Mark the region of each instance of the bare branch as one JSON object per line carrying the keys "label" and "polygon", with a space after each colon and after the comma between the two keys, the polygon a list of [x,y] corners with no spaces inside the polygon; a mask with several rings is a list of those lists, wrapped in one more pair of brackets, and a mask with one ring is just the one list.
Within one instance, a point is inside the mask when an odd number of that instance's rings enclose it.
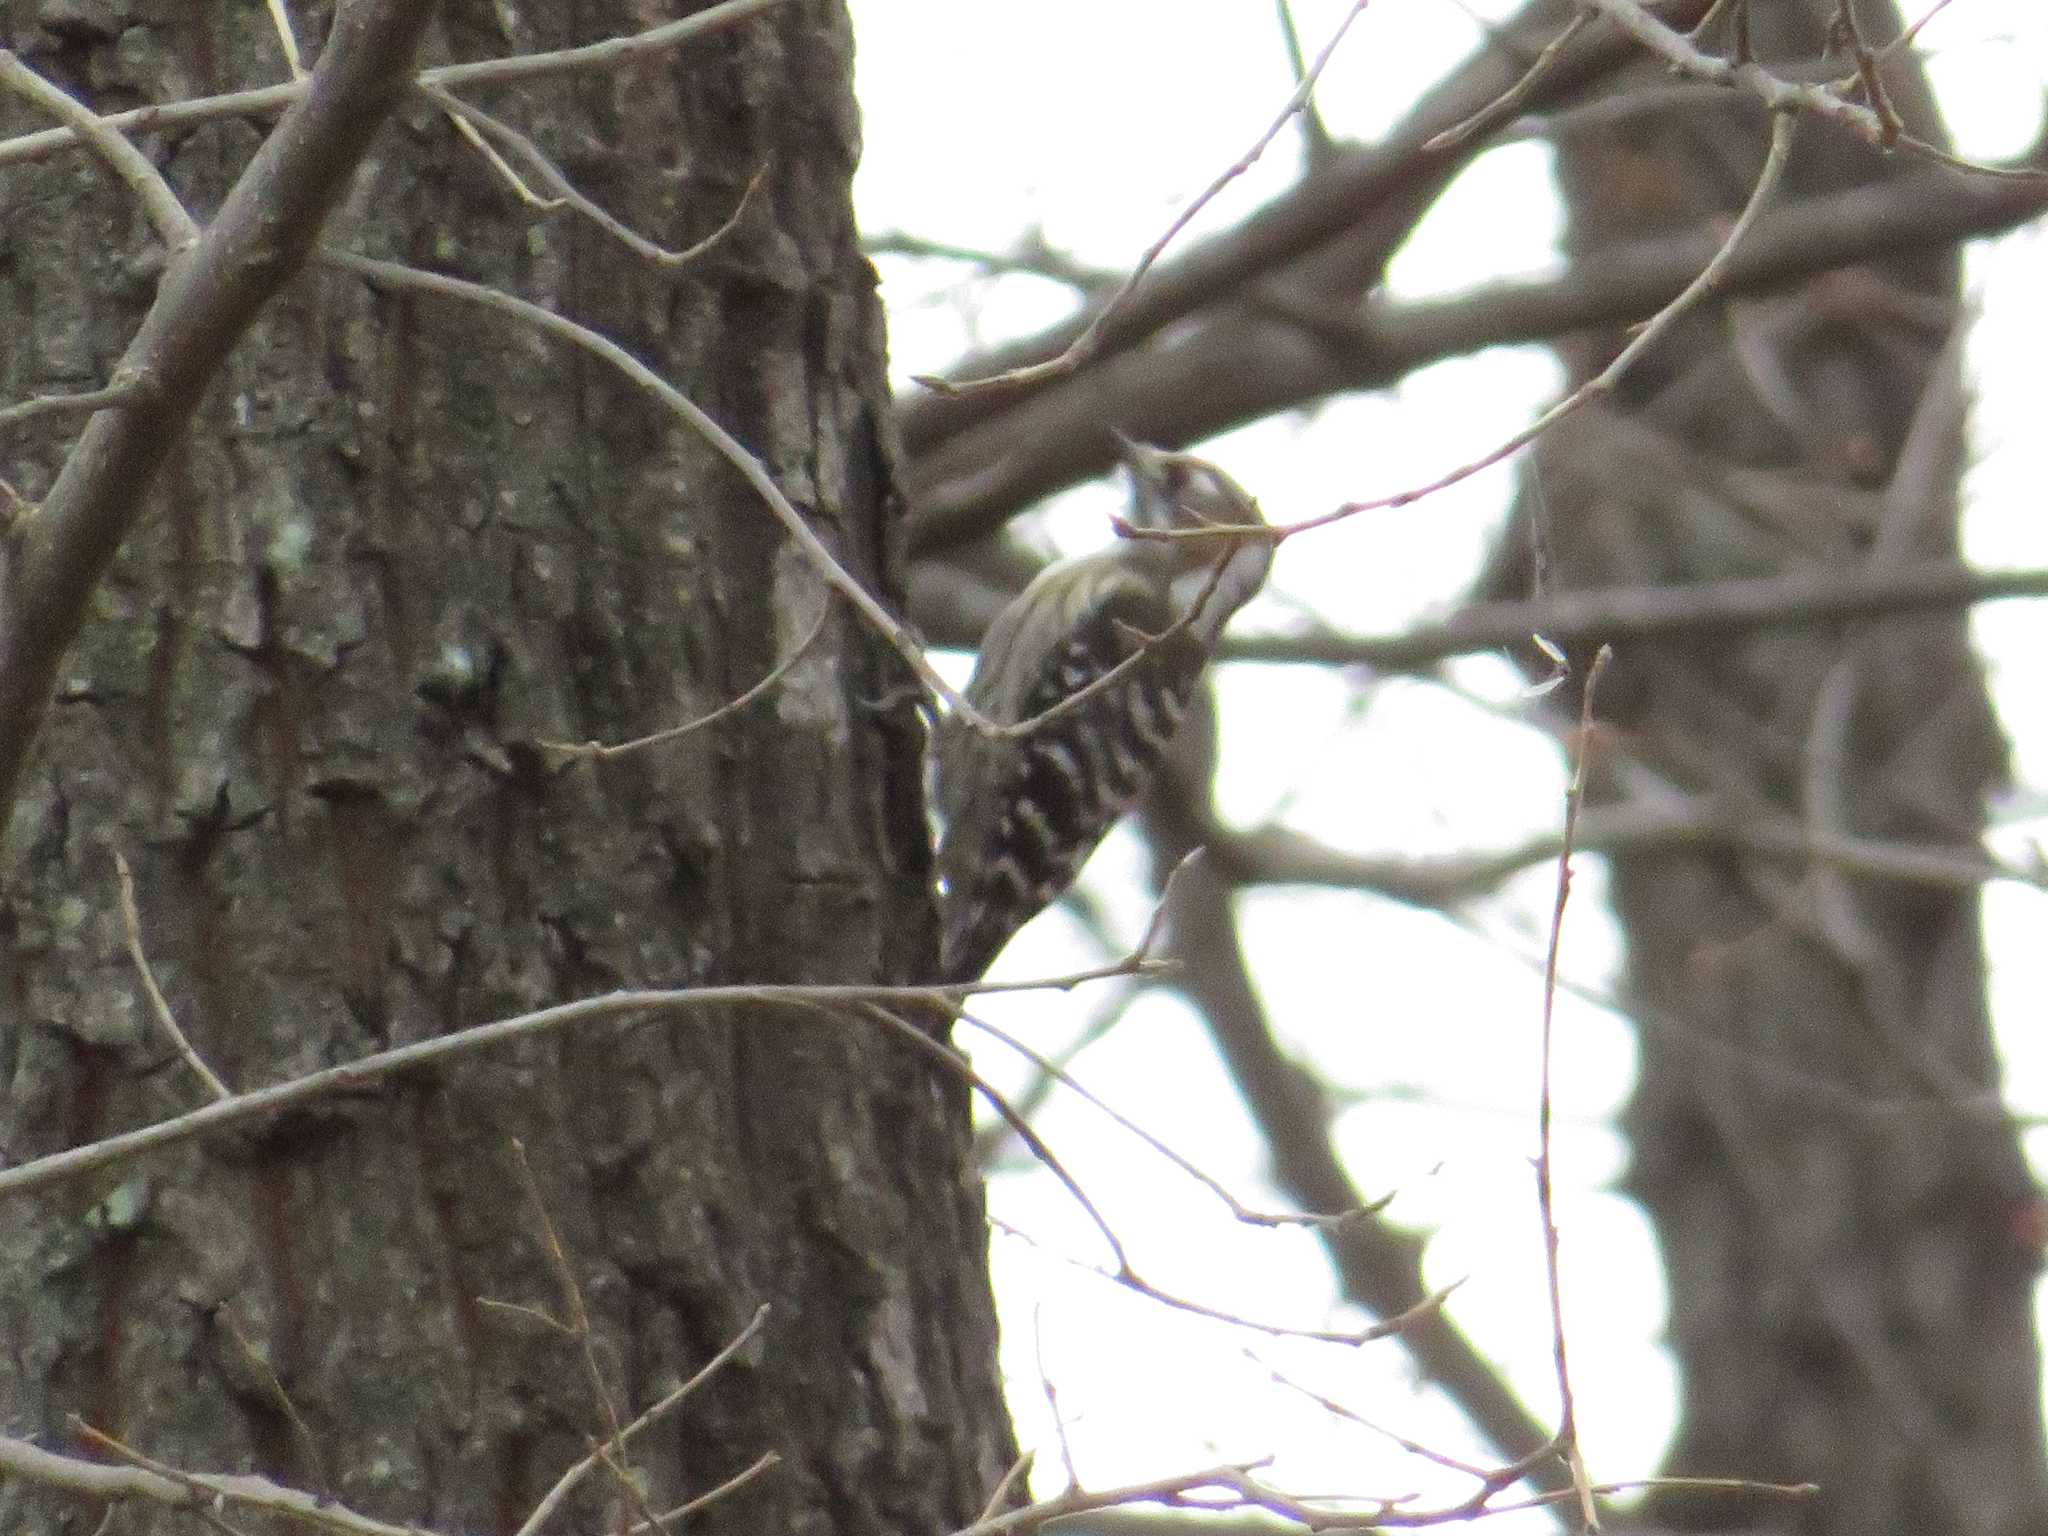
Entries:
{"label": "bare branch", "polygon": [[[621,1429],[619,1439],[623,1444],[670,1413],[736,1356],[761,1332],[771,1309],[764,1302],[738,1334],[686,1380]],[[513,1536],[537,1536],[551,1514],[600,1461],[594,1451],[566,1470],[521,1524]],[[767,1468],[758,1463],[742,1476],[752,1477]],[[712,1492],[730,1491],[731,1483]]]}
{"label": "bare branch", "polygon": [[566,761],[607,761],[678,740],[733,715],[773,690],[791,672],[821,635],[831,613],[829,602],[821,603],[820,612],[806,634],[752,686],[706,714],[680,724],[622,742],[607,744],[594,741],[575,743],[541,740],[535,743],[541,750]]}
{"label": "bare branch", "polygon": [[[1231,883],[1217,860],[1186,861],[1212,820],[1198,778],[1156,782],[1145,809],[1146,828],[1155,849],[1155,868],[1175,869],[1168,911],[1175,956],[1184,962],[1176,983],[1201,1013],[1252,1121],[1270,1150],[1275,1182],[1302,1209],[1334,1213],[1365,1205],[1333,1142],[1331,1105],[1319,1080],[1281,1047],[1254,989],[1236,932]],[[1441,1388],[1504,1454],[1526,1461],[1530,1478],[1546,1490],[1570,1486],[1547,1449],[1552,1436],[1451,1320],[1438,1313],[1399,1335],[1423,1377]],[[1365,1215],[1319,1232],[1346,1298],[1380,1317],[1399,1315],[1429,1294],[1421,1279],[1421,1239],[1375,1216]]]}
{"label": "bare branch", "polygon": [[[1384,143],[1352,151],[1228,232],[1201,243],[1170,264],[1161,264],[1098,335],[1098,354],[1120,353],[1213,302],[1240,301],[1259,281],[1371,219],[1385,224],[1375,243],[1381,261],[1398,245],[1434,196],[1467,160],[1471,150],[1424,152],[1421,143],[1482,108],[1515,80],[1514,49],[1487,48],[1426,97]],[[929,455],[941,442],[1001,414],[1016,403],[1008,391],[961,399],[926,394],[898,406],[906,447],[913,456]],[[1095,322],[1093,308],[1030,337],[960,361],[947,376],[969,379],[1026,369],[1057,356]],[[1633,56],[1636,50],[1617,28],[1594,29],[1548,74],[1536,98],[1540,105],[1563,99]],[[1670,20],[1683,23],[1703,10],[1707,0],[1683,0],[1670,10]],[[1125,422],[1151,440],[1162,440],[1148,423]],[[1531,54],[1540,46],[1534,33],[1522,39]],[[1093,394],[1099,435],[1101,396]],[[1378,264],[1366,258],[1363,271]]]}
{"label": "bare branch", "polygon": [[1578,12],[1548,44],[1515,83],[1484,107],[1462,121],[1434,135],[1424,143],[1423,149],[1435,151],[1453,149],[1489,133],[1512,118],[1535,92],[1544,76],[1585,27],[1593,21],[1596,13],[1587,9]]}
{"label": "bare branch", "polygon": [[[2039,889],[2048,884],[2048,876],[1990,857],[1977,848],[1903,842],[1830,833],[1782,815],[1683,796],[1670,803],[1590,807],[1582,811],[1576,842],[1580,851],[1607,854],[1712,846],[1736,847],[1878,880],[1964,890],[1997,881],[2009,881]],[[1441,910],[1486,894],[1520,871],[1557,859],[1562,835],[1550,832],[1502,849],[1424,858],[1354,854],[1332,849],[1301,833],[1277,826],[1240,833],[1218,826],[1209,834],[1209,851],[1233,880],[1242,884],[1303,884],[1363,890],[1418,907]]]}
{"label": "bare branch", "polygon": [[1132,960],[1035,982],[962,986],[736,985],[699,988],[624,990],[547,1007],[397,1047],[265,1088],[248,1091],[176,1117],[0,1170],[0,1201],[66,1181],[158,1149],[224,1130],[307,1102],[364,1088],[394,1075],[517,1040],[603,1020],[665,1016],[720,1006],[798,1004],[841,1009],[864,1003],[947,1009],[965,996],[980,992],[1071,988],[1090,981],[1132,974]]}
{"label": "bare branch", "polygon": [[1560,1415],[1554,1443],[1570,1469],[1585,1529],[1598,1530],[1598,1514],[1577,1433],[1576,1409],[1568,1363],[1559,1262],[1559,1237],[1554,1204],[1552,1073],[1555,1014],[1563,925],[1571,888],[1574,839],[1585,798],[1588,767],[1594,743],[1594,707],[1599,681],[1613,654],[1610,647],[1601,646],[1585,679],[1571,775],[1566,797],[1562,841],[1557,861],[1557,880],[1545,958],[1540,1019],[1540,1055],[1535,1174],[1538,1210],[1542,1228],[1555,1375],[1560,1398]]}
{"label": "bare branch", "polygon": [[[734,206],[732,213],[707,236],[685,248],[670,249],[632,230],[579,189],[524,132],[438,86],[421,85],[421,93],[441,107],[464,134],[502,171],[522,198],[532,206],[547,210],[568,206],[649,263],[665,267],[679,267],[699,258],[734,231],[766,179],[765,168],[750,179]],[[523,161],[553,195],[547,199],[531,192],[487,140],[494,140]]]}
{"label": "bare branch", "polygon": [[[772,1451],[764,1453],[742,1470],[703,1493],[661,1514],[657,1519],[665,1528],[720,1501],[755,1481],[782,1462],[780,1454]],[[626,1536],[637,1536],[653,1527],[642,1522],[626,1527]]]}
{"label": "bare branch", "polygon": [[1283,537],[1317,528],[1367,510],[1398,508],[1430,496],[1510,457],[1566,416],[1613,392],[1632,365],[1692,308],[1716,289],[1720,279],[1782,180],[1796,124],[1796,115],[1782,110],[1774,116],[1769,152],[1748,199],[1719,250],[1688,286],[1644,324],[1607,366],[1537,418],[1532,424],[1487,453],[1424,484],[1395,493],[1347,503],[1333,511],[1280,529]]}
{"label": "bare branch", "polygon": [[[1354,1346],[1400,1334],[1416,1324],[1435,1318],[1454,1286],[1429,1293],[1403,1312],[1358,1330],[1329,1330],[1294,1328],[1232,1313],[1164,1290],[1142,1276],[1129,1259],[1125,1245],[1098,1206],[1045,1141],[1004,1096],[980,1075],[960,1052],[877,1003],[863,1003],[862,1010],[967,1083],[1001,1116],[1040,1164],[1064,1187],[1108,1247],[1115,1264],[1114,1270],[1086,1269],[1169,1308],[1275,1336]],[[1348,1218],[1339,1216],[1321,1225],[1342,1226]]]}
{"label": "bare branch", "polygon": [[1700,50],[1688,36],[1653,18],[1638,0],[1582,0],[1611,19],[1680,74],[1708,83],[1723,85],[1752,94],[1774,113],[1810,114],[1843,125],[1877,147],[1902,149],[1946,166],[1975,175],[2033,181],[2048,180],[2048,174],[2035,169],[1993,167],[1965,160],[1903,132],[1880,95],[1868,105],[1853,102],[1834,85],[1789,81],[1744,58],[1724,59]]}
{"label": "bare branch", "polygon": [[[1242,1463],[1090,1492],[1075,1486],[1054,1497],[1022,1508],[995,1513],[953,1532],[950,1536],[1004,1536],[1011,1532],[1036,1532],[1049,1522],[1062,1517],[1144,1503],[1156,1503],[1176,1506],[1190,1503],[1188,1496],[1207,1490],[1223,1491],[1234,1487],[1233,1476],[1247,1471],[1259,1463]],[[1199,1505],[1203,1508],[1240,1508],[1245,1501],[1236,1500],[1226,1505]]]}
{"label": "bare branch", "polygon": [[92,1498],[121,1502],[141,1500],[183,1510],[204,1509],[217,1503],[274,1514],[298,1525],[359,1536],[434,1536],[420,1527],[393,1525],[353,1511],[346,1506],[251,1475],[185,1473],[153,1461],[101,1436],[98,1440],[131,1464],[126,1466],[56,1454],[14,1437],[0,1437],[0,1472],[9,1478],[70,1491]]}
{"label": "bare branch", "polygon": [[1225,1185],[1092,1091],[1062,1067],[1009,1032],[964,1010],[958,1018],[1032,1062],[1049,1079],[1058,1081],[1217,1197],[1231,1212],[1235,1219],[1248,1225],[1271,1228],[1290,1226],[1322,1227],[1342,1224],[1358,1216],[1385,1209],[1385,1198],[1359,1211],[1325,1214],[1261,1211],[1245,1205]]}
{"label": "bare branch", "polygon": [[117,850],[113,853],[119,888],[119,906],[126,946],[159,1027],[180,1057],[217,1100],[230,1099],[233,1093],[196,1052],[179,1025],[149,963],[143,942],[132,870],[125,856]]}
{"label": "bare branch", "polygon": [[[921,555],[983,537],[1018,509],[1112,466],[1101,423],[1110,418],[1160,443],[1186,443],[1341,392],[1384,388],[1429,363],[1499,345],[1546,340],[1587,328],[1636,322],[1670,303],[1725,244],[1726,221],[1715,219],[1679,234],[1610,247],[1554,277],[1497,282],[1442,300],[1347,304],[1313,326],[1288,310],[1219,304],[1165,349],[1120,356],[1089,370],[1084,387],[1043,392],[993,413],[995,402],[946,401],[927,396],[899,400],[898,413],[908,432],[934,407],[981,408],[987,418],[953,425],[942,442],[922,428],[912,437],[910,544]],[[1719,294],[1738,297],[1861,262],[1924,251],[2015,228],[2048,210],[2048,184],[1921,173],[1782,202],[1766,214],[1720,276]],[[1289,280],[1279,270],[1244,279],[1255,293]],[[1148,292],[1170,281],[1162,266]]]}
{"label": "bare branch", "polygon": [[657,1525],[629,1469],[620,1418],[592,1345],[593,1334],[581,1287],[556,1229],[522,1141],[513,1136],[508,1147],[537,1225],[542,1247],[568,1319],[556,1324],[574,1346],[596,1409],[601,1419],[602,1437],[590,1453],[611,1471],[623,1497],[637,1507],[643,1519]]}
{"label": "bare branch", "polygon": [[1416,673],[1448,658],[1527,645],[1536,632],[1563,646],[1822,623],[1959,608],[2000,599],[2048,596],[2048,570],[1979,571],[1947,559],[1849,573],[1813,572],[1666,587],[1585,589],[1525,603],[1478,603],[1404,633],[1377,637],[1332,634],[1231,636],[1220,649],[1223,658],[1361,666],[1385,673]]}
{"label": "bare branch", "polygon": [[27,67],[12,51],[0,49],[0,83],[68,125],[86,146],[135,196],[174,259],[199,242],[200,228],[148,158],[83,105]]}
{"label": "bare branch", "polygon": [[330,1503],[333,1498],[318,1440],[286,1390],[271,1362],[250,1341],[231,1308],[223,1305],[214,1312],[214,1321],[231,1339],[251,1376],[260,1383],[269,1400],[291,1426],[321,1501]]}
{"label": "bare branch", "polygon": [[992,735],[1003,729],[976,710],[934,669],[919,643],[837,560],[776,484],[757,457],[684,394],[618,344],[577,323],[523,299],[482,284],[329,249],[322,252],[323,263],[383,287],[423,292],[484,306],[569,341],[613,365],[706,440],[749,483],[823,580],[847,599],[867,623],[900,654],[922,683],[970,727]]}
{"label": "bare branch", "polygon": [[1120,275],[1110,269],[1087,266],[1050,247],[1040,230],[1029,230],[1010,251],[999,252],[932,239],[901,230],[885,230],[864,235],[863,248],[871,255],[891,255],[914,259],[927,259],[959,262],[976,266],[993,275],[1024,274],[1066,284],[1085,294],[1113,289],[1121,280]]}
{"label": "bare branch", "polygon": [[1057,357],[985,378],[956,380],[926,376],[916,381],[937,392],[947,396],[1011,389],[1072,373],[1096,353],[1105,329],[1113,322],[1165,249],[1229,184],[1250,169],[1292,118],[1307,107],[1318,79],[1368,0],[1354,0],[1331,38],[1276,117],[1250,148],[1193,198],[1156,241],[1143,252],[1131,272],[1083,330]]}
{"label": "bare branch", "polygon": [[38,396],[0,410],[0,430],[44,415],[59,414],[91,414],[104,409],[119,408],[148,395],[148,385],[138,377],[117,381],[101,388],[65,395]]}
{"label": "bare branch", "polygon": [[290,76],[296,80],[305,74],[296,38],[283,0],[265,0]]}

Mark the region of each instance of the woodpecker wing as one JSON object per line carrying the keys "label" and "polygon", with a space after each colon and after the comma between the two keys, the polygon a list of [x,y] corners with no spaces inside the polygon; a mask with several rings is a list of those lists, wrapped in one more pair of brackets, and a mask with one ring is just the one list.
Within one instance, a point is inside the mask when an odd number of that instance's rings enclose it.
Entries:
{"label": "woodpecker wing", "polygon": [[1016,724],[1051,709],[1143,651],[1116,679],[1022,738],[989,739],[961,726],[941,756],[936,796],[945,822],[937,862],[947,888],[943,965],[947,980],[976,980],[1018,928],[1066,889],[1108,829],[1145,789],[1183,718],[1207,657],[1207,645],[1184,627],[1177,634],[1170,589],[1115,550],[1053,568],[1042,575],[992,624],[965,696],[971,705],[1002,724]]}

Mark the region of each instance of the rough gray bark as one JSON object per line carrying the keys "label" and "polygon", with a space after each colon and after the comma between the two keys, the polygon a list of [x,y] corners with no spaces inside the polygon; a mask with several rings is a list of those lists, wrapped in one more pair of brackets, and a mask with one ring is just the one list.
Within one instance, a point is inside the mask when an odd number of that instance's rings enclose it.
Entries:
{"label": "rough gray bark", "polygon": [[[0,1142],[14,1162],[192,1107],[202,1092],[153,1033],[114,915],[113,852],[135,862],[146,941],[186,1033],[230,1086],[256,1086],[398,1042],[616,986],[741,980],[912,981],[935,964],[917,722],[890,652],[841,610],[771,696],[675,744],[613,762],[561,769],[536,742],[622,738],[702,715],[754,682],[811,631],[824,593],[737,474],[612,374],[499,318],[316,275],[289,288],[233,357],[100,590],[25,778],[0,881]],[[592,1313],[596,1358],[623,1417],[690,1375],[766,1301],[763,1337],[639,1448],[651,1506],[672,1506],[773,1449],[784,1465],[698,1519],[703,1530],[928,1531],[971,1520],[1010,1458],[963,1095],[902,1041],[860,1020],[757,1011],[610,1026],[499,1052],[25,1201],[0,1217],[0,1428],[69,1450],[68,1413],[180,1467],[259,1471],[384,1517],[462,1531],[508,1530],[603,1424],[569,1342],[478,1302],[558,1303],[507,1142],[521,1139]],[[676,247],[712,233],[765,172],[740,226],[690,266],[650,267],[587,225],[526,211],[437,111],[416,101],[377,143],[329,237],[351,247],[504,286],[587,322],[645,357],[751,446],[857,577],[892,597],[899,583],[879,312],[847,202],[858,137],[842,8],[812,0],[615,74],[549,79],[486,100],[627,224]],[[103,384],[152,293],[148,232],[95,166],[72,154],[0,178],[0,398]],[[15,7],[5,40],[102,110],[275,78],[276,52],[259,9]],[[437,57],[484,57],[581,43],[660,20],[641,4],[506,9],[467,0],[444,7]],[[151,145],[201,221],[215,210],[267,126],[227,121]],[[8,440],[3,473],[30,502],[50,486],[69,434],[60,420]],[[0,1489],[0,1527],[91,1530],[99,1512],[19,1484]],[[599,1478],[568,1522],[593,1523],[618,1495]],[[316,50],[327,21],[295,5],[302,44]],[[140,1509],[109,1529],[154,1529]]]}
{"label": "rough gray bark", "polygon": [[[1670,1339],[1683,1367],[1682,1420],[1667,1472],[1820,1483],[1812,1502],[1677,1496],[1650,1505],[1659,1521],[1705,1529],[1994,1533],[2038,1529],[2048,1514],[2030,1290],[2040,1251],[2027,1235],[2036,1200],[2010,1126],[1999,1115],[1975,894],[1848,878],[1815,862],[1737,852],[1667,852],[1613,858],[1614,897],[1628,940],[1627,986],[1641,1018],[1641,1078],[1626,1122],[1635,1154],[1630,1186],[1657,1226],[1670,1279]],[[1523,595],[1544,573],[1562,589],[1834,571],[1954,554],[1961,398],[1943,346],[1962,319],[1953,255],[1940,252],[1871,263],[1747,301],[1700,309],[1628,379],[1614,403],[1568,421],[1544,441],[1490,595]],[[1601,699],[1601,794],[1621,798],[1648,773],[1729,805],[1803,817],[1810,828],[1973,847],[2004,751],[1961,620],[1937,617],[1622,643]],[[1559,144],[1575,260],[1741,206],[1764,155],[1762,113],[1732,94],[1724,104],[1639,114]],[[1868,146],[1811,121],[1801,124],[1787,194],[1830,190],[1899,174]],[[1814,57],[1836,0],[1753,9],[1757,50],[1770,60]],[[1904,69],[1887,75],[1914,132],[1940,135],[1920,81]],[[1624,338],[1603,332],[1575,337],[1563,352],[1576,380],[1596,371]],[[1887,38],[1896,21],[1862,5],[1862,24]]]}

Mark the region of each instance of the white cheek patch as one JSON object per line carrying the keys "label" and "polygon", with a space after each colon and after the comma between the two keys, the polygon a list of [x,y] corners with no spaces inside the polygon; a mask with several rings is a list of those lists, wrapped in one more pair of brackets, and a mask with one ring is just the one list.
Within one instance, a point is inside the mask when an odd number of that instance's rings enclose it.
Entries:
{"label": "white cheek patch", "polygon": [[1213,556],[1198,567],[1175,576],[1171,584],[1171,599],[1176,622],[1193,611],[1190,629],[1207,644],[1211,644],[1232,615],[1262,587],[1273,558],[1272,544],[1262,539],[1246,539],[1230,553],[1219,576]]}

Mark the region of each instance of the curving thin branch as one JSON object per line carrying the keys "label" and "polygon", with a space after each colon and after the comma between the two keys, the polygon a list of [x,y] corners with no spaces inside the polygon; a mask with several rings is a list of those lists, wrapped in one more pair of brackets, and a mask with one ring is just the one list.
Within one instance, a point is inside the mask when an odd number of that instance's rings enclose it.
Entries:
{"label": "curving thin branch", "polygon": [[782,1004],[845,1008],[867,1003],[948,1010],[968,995],[994,991],[1065,990],[1096,980],[1133,974],[1143,969],[1143,956],[1050,979],[1008,984],[902,986],[741,984],[690,988],[621,990],[530,1011],[386,1050],[261,1089],[250,1090],[181,1115],[0,1170],[0,1202],[116,1165],[154,1151],[242,1125],[309,1102],[369,1087],[389,1077],[506,1043],[600,1021],[670,1016],[706,1008]]}
{"label": "curving thin branch", "polygon": [[1534,422],[1488,452],[1425,483],[1398,492],[1347,503],[1327,513],[1275,529],[1282,538],[1321,527],[1365,511],[1404,507],[1456,484],[1512,456],[1565,417],[1614,392],[1629,369],[1689,311],[1716,290],[1735,255],[1779,187],[1789,158],[1798,115],[1783,109],[1774,115],[1769,151],[1749,197],[1718,251],[1687,287],[1639,328],[1633,338],[1603,369],[1539,416]]}
{"label": "curving thin branch", "polygon": [[758,458],[698,405],[619,344],[582,325],[524,299],[484,284],[330,249],[321,252],[324,265],[363,278],[374,286],[427,293],[486,307],[572,343],[611,364],[699,434],[746,480],[826,584],[848,600],[858,614],[897,651],[921,682],[967,725],[990,735],[1005,729],[976,710],[933,667],[919,642],[838,561],[768,473]]}

